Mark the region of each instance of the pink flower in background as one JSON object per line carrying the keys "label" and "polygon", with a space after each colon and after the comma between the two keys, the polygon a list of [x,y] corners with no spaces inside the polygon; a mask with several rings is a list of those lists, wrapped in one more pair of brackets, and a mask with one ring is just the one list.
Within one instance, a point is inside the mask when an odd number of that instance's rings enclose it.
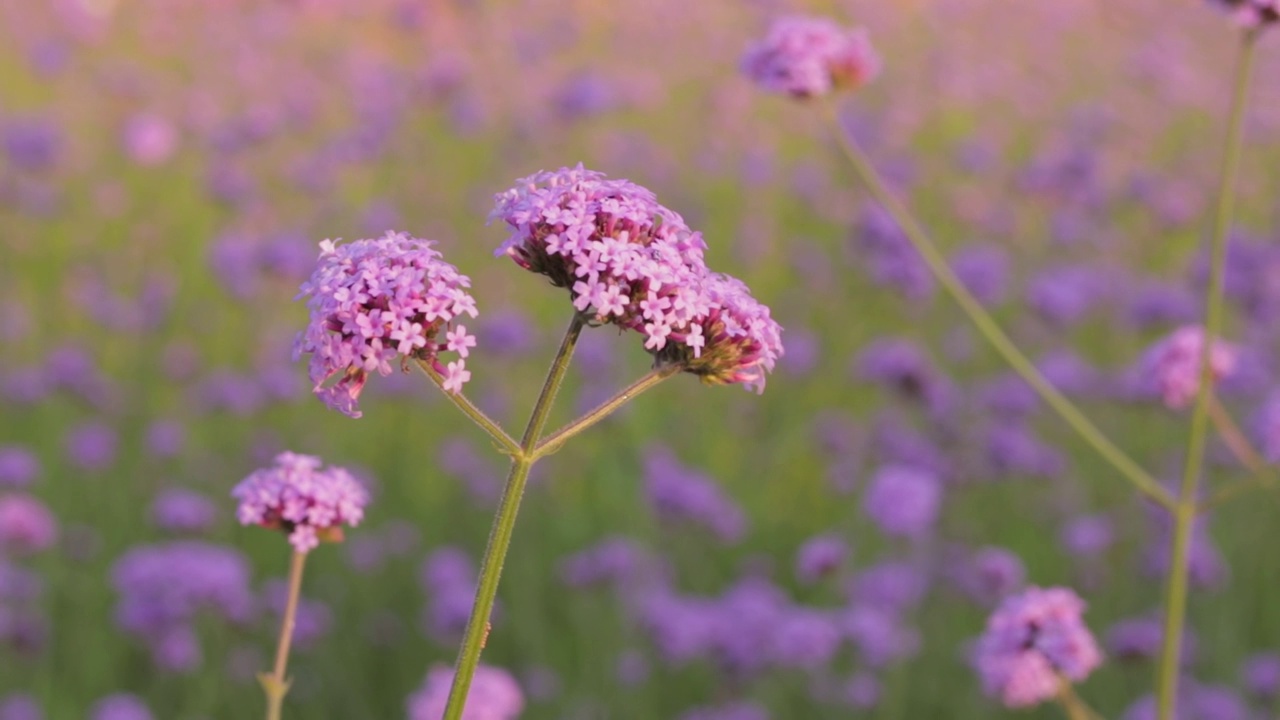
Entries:
{"label": "pink flower in background", "polygon": [[[1184,326],[1149,349],[1144,355],[1140,364],[1144,382],[1149,382],[1167,407],[1175,410],[1185,408],[1194,400],[1200,385],[1200,365],[1204,344],[1204,329],[1200,326]],[[1216,382],[1232,374],[1237,365],[1238,353],[1236,346],[1216,340],[1210,349],[1209,362],[1212,379]]]}
{"label": "pink flower in background", "polygon": [[[474,343],[461,324],[455,328],[451,322],[463,315],[477,316],[474,298],[466,291],[471,281],[434,250],[431,241],[412,238],[404,233],[389,232],[377,240],[363,239],[341,246],[330,240],[322,241],[319,264],[309,280],[302,284],[299,297],[309,297],[310,324],[295,340],[294,357],[311,354],[309,371],[314,393],[330,407],[356,419],[361,416],[356,403],[370,372],[388,376],[397,357],[403,365],[414,357],[431,362],[436,371],[448,377],[449,391],[458,392],[470,376],[463,358],[444,366],[438,359],[440,353],[457,347],[462,358]],[[339,381],[326,387],[323,383],[341,373]]]}
{"label": "pink flower in background", "polygon": [[568,288],[574,308],[598,324],[613,324],[645,335],[644,347],[661,363],[676,364],[710,384],[742,384],[748,389],[764,390],[765,376],[783,353],[780,327],[772,318],[769,308],[754,300],[744,282],[709,270],[703,260],[704,243],[701,234],[690,230],[678,214],[658,204],[652,192],[625,180],[611,180],[580,165],[521,178],[515,187],[496,196],[490,220],[501,219],[511,228],[511,236],[496,250],[529,271],[546,276],[554,286]]}
{"label": "pink flower in background", "polygon": [[275,466],[255,471],[238,484],[232,491],[232,496],[239,501],[237,515],[242,525],[256,525],[284,531],[297,552],[305,553],[318,546],[321,540],[342,540],[342,525],[357,526],[362,519],[369,499],[367,490],[347,470],[337,467],[321,468],[321,460],[316,457],[285,452],[276,457]]}
{"label": "pink flower in background", "polygon": [[827,19],[798,16],[776,19],[764,38],[749,49],[742,59],[741,69],[754,82],[768,91],[788,94],[798,98],[818,97],[840,89],[855,89],[875,78],[881,70],[881,59],[871,45],[863,28],[847,29]]}
{"label": "pink flower in background", "polygon": [[[477,666],[467,695],[465,709],[462,715],[462,720],[515,720],[524,710],[525,700],[519,684],[506,670],[481,664]],[[454,672],[451,668],[436,666],[428,672],[424,685],[408,698],[407,711],[409,720],[439,720],[443,717]]]}
{"label": "pink flower in background", "polygon": [[31,554],[47,549],[56,541],[58,533],[58,525],[55,517],[43,503],[31,496],[15,494],[0,496],[0,550],[17,554]]}
{"label": "pink flower in background", "polygon": [[122,130],[122,144],[126,153],[135,163],[145,166],[156,166],[166,162],[176,153],[179,142],[179,134],[177,128],[168,120],[162,116],[149,113],[140,113],[129,119]]}
{"label": "pink flower in background", "polygon": [[986,630],[976,643],[973,662],[989,695],[998,696],[1007,707],[1025,707],[1037,704],[1056,695],[1061,681],[1081,682],[1102,662],[1101,650],[1081,618],[1086,604],[1070,589],[1030,587],[1022,593],[1007,597],[989,618]]}
{"label": "pink flower in background", "polygon": [[1242,25],[1249,28],[1255,28],[1280,22],[1280,0],[1210,0],[1211,4],[1227,11]]}

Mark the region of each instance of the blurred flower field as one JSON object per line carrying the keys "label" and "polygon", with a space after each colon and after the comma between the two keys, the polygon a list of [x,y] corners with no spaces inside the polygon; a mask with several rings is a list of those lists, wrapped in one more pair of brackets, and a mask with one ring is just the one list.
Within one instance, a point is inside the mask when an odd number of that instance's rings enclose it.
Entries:
{"label": "blurred flower field", "polygon": [[[1230,13],[1269,2],[916,0],[593,3],[580,0],[341,0],[0,2],[0,720],[258,718],[289,594],[290,549],[306,553],[284,717],[439,719],[472,604],[508,460],[412,362],[369,368],[357,411],[331,379],[315,398],[309,373],[345,370],[325,314],[379,302],[314,281],[325,260],[395,247],[401,301],[423,265],[420,237],[469,280],[412,301],[442,325],[401,329],[396,341],[518,438],[569,318],[591,312],[548,425],[560,428],[665,361],[683,368],[532,467],[466,717],[574,720],[1062,717],[1052,703],[1023,709],[1003,663],[1009,632],[1030,622],[1059,645],[1037,649],[1101,718],[1153,719],[1175,515],[1140,492],[1005,362],[950,298],[895,217],[860,181],[829,126],[832,117],[934,236],[956,278],[1062,394],[1174,498],[1182,481],[1205,355],[1214,379],[1201,496],[1223,499],[1185,524],[1189,593],[1176,699],[1181,720],[1256,720],[1280,713],[1280,573],[1275,486],[1234,495],[1280,463],[1280,30],[1259,33],[1233,224],[1226,243],[1221,340],[1203,330],[1214,265],[1209,248],[1240,30]],[[519,178],[579,165],[652,191],[663,210],[635,226],[745,284],[715,284],[713,318],[736,314],[780,324],[782,353],[768,377],[749,350],[665,325],[656,292],[632,318],[624,276],[573,286],[589,256],[547,253],[547,227],[523,225]],[[854,64],[826,77],[771,76],[777,18],[819,16],[858,29]],[[332,504],[324,523],[279,513],[293,476],[316,472],[310,494]],[[472,296],[477,314],[431,308]]]}

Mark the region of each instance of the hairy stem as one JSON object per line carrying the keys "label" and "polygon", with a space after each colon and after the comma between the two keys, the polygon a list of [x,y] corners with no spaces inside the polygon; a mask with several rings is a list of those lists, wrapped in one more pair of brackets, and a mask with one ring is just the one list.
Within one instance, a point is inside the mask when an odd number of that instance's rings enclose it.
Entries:
{"label": "hairy stem", "polygon": [[520,446],[498,423],[490,418],[464,395],[460,392],[451,392],[443,389],[444,378],[425,360],[418,358],[414,361],[432,382],[438,386],[446,397],[478,426],[487,432],[501,447],[504,453],[515,456],[520,450]]}
{"label": "hairy stem", "polygon": [[288,581],[288,595],[281,626],[274,666],[272,673],[260,675],[259,680],[268,699],[267,720],[281,720],[283,701],[289,689],[289,682],[285,676],[289,653],[296,622],[296,613],[299,599],[304,567],[307,553],[295,551],[292,553]]}
{"label": "hairy stem", "polygon": [[1223,323],[1224,307],[1224,272],[1227,237],[1232,220],[1238,171],[1242,149],[1244,117],[1253,62],[1256,35],[1250,31],[1243,35],[1226,135],[1224,157],[1210,246],[1211,260],[1206,302],[1205,339],[1201,349],[1199,386],[1193,413],[1184,474],[1173,513],[1174,523],[1171,540],[1170,569],[1166,591],[1164,638],[1157,681],[1157,713],[1159,720],[1172,720],[1178,684],[1178,668],[1186,611],[1188,583],[1188,552],[1193,525],[1197,512],[1197,494],[1210,415],[1212,374],[1210,359],[1212,345],[1216,342]]}
{"label": "hairy stem", "polygon": [[828,118],[844,153],[875,200],[890,214],[939,282],[979,331],[1009,364],[1083,440],[1112,465],[1141,492],[1164,507],[1172,507],[1173,500],[1169,492],[1146,471],[1113,443],[1068,399],[1057,390],[1015,344],[954,274],[943,255],[904,205],[887,186],[865,153],[841,126],[833,106],[828,106]]}
{"label": "hairy stem", "polygon": [[578,339],[585,324],[581,316],[575,313],[566,331],[532,412],[521,441],[512,457],[512,464],[483,558],[477,591],[460,650],[443,720],[461,720],[470,685],[488,633],[489,623],[505,558],[509,547],[529,471],[536,459],[533,450],[549,415],[553,401],[563,381]]}
{"label": "hairy stem", "polygon": [[556,452],[570,439],[598,422],[638,395],[682,371],[681,365],[665,365],[655,368],[583,416],[550,434],[538,443],[532,453],[535,460]]}

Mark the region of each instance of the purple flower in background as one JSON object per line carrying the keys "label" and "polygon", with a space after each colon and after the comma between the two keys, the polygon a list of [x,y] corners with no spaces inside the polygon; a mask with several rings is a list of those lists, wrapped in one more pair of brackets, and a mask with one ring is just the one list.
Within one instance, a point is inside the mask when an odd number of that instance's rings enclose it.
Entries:
{"label": "purple flower in background", "polygon": [[884,533],[895,536],[918,538],[929,532],[937,519],[942,499],[942,486],[936,476],[923,470],[899,465],[888,465],[879,469],[870,480],[863,501],[863,510]]}
{"label": "purple flower in background", "polygon": [[[476,342],[463,325],[453,323],[464,314],[477,317],[474,298],[466,291],[471,282],[432,248],[433,242],[411,238],[407,234],[388,232],[383,238],[338,245],[329,240],[322,242],[319,264],[311,278],[302,284],[299,297],[307,297],[311,320],[306,330],[298,335],[294,348],[295,359],[311,353],[309,373],[316,393],[328,406],[356,419],[361,416],[356,403],[370,371],[389,376],[396,357],[406,364],[412,357],[430,362],[437,372],[445,376],[444,389],[458,393],[471,374],[465,368],[466,358]],[[443,365],[438,356],[445,351],[457,352],[459,359]],[[338,373],[342,378],[327,388],[324,383]]]}
{"label": "purple flower in background", "polygon": [[863,209],[854,232],[853,262],[860,267],[865,266],[876,283],[896,288],[909,300],[926,300],[931,297],[935,288],[935,281],[927,266],[894,220],[882,206],[875,204],[866,204]]}
{"label": "purple flower in background", "polygon": [[950,261],[953,272],[969,292],[982,304],[992,306],[1000,304],[1006,298],[1010,263],[1007,253],[994,245],[979,245],[962,249],[953,254]]}
{"label": "purple flower in background", "polygon": [[[1280,390],[1274,390],[1267,397],[1252,417],[1250,425],[1259,451],[1266,460],[1271,463],[1280,463]],[[0,451],[0,484],[3,484],[3,468],[2,451]]]}
{"label": "purple flower in background", "polygon": [[987,605],[992,605],[1006,596],[1022,587],[1026,578],[1026,569],[1020,557],[1012,551],[998,547],[985,547],[978,550],[960,567],[957,582],[964,591],[977,602]]}
{"label": "purple flower in background", "polygon": [[643,684],[649,679],[651,672],[650,662],[643,652],[633,649],[623,651],[618,657],[615,666],[615,674],[621,684],[627,687],[633,687]]}
{"label": "purple flower in background", "polygon": [[[1224,584],[1228,576],[1228,568],[1208,532],[1208,515],[1200,514],[1193,523],[1187,557],[1189,580],[1193,587],[1206,588],[1216,588]],[[1170,512],[1153,506],[1149,508],[1150,516],[1154,529],[1143,557],[1143,571],[1150,576],[1162,576],[1167,574],[1170,564],[1170,539],[1173,528],[1173,521]]]}
{"label": "purple flower in background", "polygon": [[158,458],[171,458],[180,454],[185,444],[186,434],[184,425],[174,420],[156,420],[147,427],[145,438],[145,446],[152,455]]}
{"label": "purple flower in background", "polygon": [[1021,422],[1005,422],[996,424],[988,430],[986,437],[986,448],[987,458],[994,472],[1009,475],[1026,475],[1034,477],[1051,478],[1060,475],[1064,470],[1066,462],[1062,454],[1036,437],[1028,425]]}
{"label": "purple flower in background", "polygon": [[973,662],[981,677],[986,693],[999,697],[1007,707],[1027,707],[1057,696],[1060,676],[1077,683],[1086,678],[1102,661],[1102,655],[1092,635],[1081,619],[1086,604],[1070,589],[1030,587],[1023,593],[1006,598],[988,620],[986,631],[979,639],[974,651]]}
{"label": "purple flower in background", "polygon": [[1036,366],[1049,383],[1065,394],[1085,394],[1095,392],[1101,380],[1099,371],[1070,350],[1061,350],[1048,353],[1040,358]]}
{"label": "purple flower in background", "polygon": [[1154,281],[1142,284],[1133,293],[1129,301],[1128,320],[1136,329],[1147,329],[1159,326],[1178,325],[1194,322],[1200,308],[1195,294],[1188,288],[1182,285]]}
{"label": "purple flower in background", "polygon": [[42,171],[50,168],[57,163],[64,144],[60,128],[49,119],[34,117],[12,118],[0,128],[0,143],[10,163],[17,168],[30,171]]}
{"label": "purple flower in background", "polygon": [[217,517],[217,509],[213,501],[198,492],[182,488],[169,488],[158,493],[151,505],[151,518],[156,527],[167,531],[179,533],[201,533],[207,531],[214,523]]}
{"label": "purple flower in background", "polygon": [[44,720],[44,714],[39,703],[32,696],[22,693],[13,693],[0,699],[0,720]]}
{"label": "purple flower in background", "polygon": [[779,666],[814,671],[829,664],[838,651],[844,635],[838,618],[830,612],[800,607],[786,609],[774,627],[771,652],[773,662]]}
{"label": "purple flower in background", "polygon": [[911,611],[922,601],[928,589],[929,579],[925,573],[908,563],[896,561],[888,561],[867,567],[854,576],[847,587],[847,593],[852,604],[871,606],[898,613]]}
{"label": "purple flower in background", "polygon": [[17,555],[24,555],[36,553],[51,547],[57,539],[58,529],[56,518],[43,503],[31,496],[14,494],[15,495],[0,495],[0,550]]}
{"label": "purple flower in background", "polygon": [[19,489],[27,488],[39,475],[41,468],[39,460],[34,453],[21,446],[12,445],[0,447],[0,488]]}
{"label": "purple flower in background", "polygon": [[681,464],[672,452],[665,447],[652,446],[644,458],[645,489],[650,503],[658,517],[667,521],[688,521],[708,528],[723,541],[732,543],[740,540],[747,530],[747,519],[742,510],[724,494],[714,479]]}
{"label": "purple flower in background", "polygon": [[1251,655],[1245,660],[1240,669],[1241,683],[1246,691],[1252,696],[1263,699],[1270,700],[1275,699],[1280,693],[1280,653],[1272,652],[1262,652]]}
{"label": "purple flower in background", "polygon": [[699,707],[688,710],[678,716],[678,720],[769,720],[769,714],[764,708],[755,703],[747,701],[740,701],[723,705]]}
{"label": "purple flower in background", "polygon": [[296,552],[305,553],[318,546],[321,540],[338,541],[342,540],[342,525],[357,526],[363,518],[365,505],[369,502],[368,491],[351,473],[340,467],[321,469],[322,461],[317,457],[286,452],[275,456],[275,466],[254,471],[232,490],[232,497],[239,501],[237,515],[242,525],[256,525],[285,532]]}
{"label": "purple flower in background", "polygon": [[569,289],[574,308],[601,324],[613,324],[645,336],[644,348],[661,364],[673,364],[711,384],[738,384],[762,392],[766,377],[783,353],[780,327],[771,317],[770,310],[753,298],[744,282],[709,270],[702,261],[705,244],[700,233],[692,232],[678,214],[659,204],[651,191],[624,180],[611,180],[580,165],[521,178],[515,187],[496,196],[490,220],[503,220],[512,232],[496,251],[529,271],[546,276],[555,286]]}
{"label": "purple flower in background", "polygon": [[1107,517],[1100,515],[1081,515],[1070,520],[1061,530],[1060,539],[1062,545],[1066,550],[1074,555],[1090,557],[1099,555],[1110,548],[1114,540],[1114,532],[1112,523]]}
{"label": "purple flower in background", "polygon": [[646,550],[631,538],[616,536],[605,539],[586,549],[564,558],[559,564],[559,573],[564,582],[572,587],[583,587],[605,583],[618,583],[640,578],[647,570],[654,567],[655,561]]}
{"label": "purple flower in background", "polygon": [[[506,670],[482,664],[477,666],[465,702],[465,709],[462,714],[462,720],[514,720],[523,712],[525,704],[524,696],[517,681]],[[454,673],[451,668],[437,666],[429,670],[423,686],[408,698],[407,707],[408,720],[442,720]]]}
{"label": "purple flower in background", "polygon": [[[1201,360],[1205,340],[1203,327],[1185,325],[1147,350],[1139,362],[1139,368],[1155,394],[1159,396],[1167,407],[1175,410],[1184,408],[1194,400],[1200,386]],[[1213,341],[1209,355],[1210,376],[1215,383],[1232,374],[1236,367],[1238,359],[1238,351],[1234,345],[1219,341]]]}
{"label": "purple flower in background", "polygon": [[65,439],[66,452],[73,465],[87,471],[99,471],[107,469],[114,463],[117,451],[118,437],[115,429],[103,423],[91,422],[77,426],[69,431]]}
{"label": "purple flower in background", "polygon": [[1105,300],[1110,283],[1106,279],[1106,274],[1095,267],[1075,266],[1063,266],[1040,272],[1030,280],[1027,292],[1027,302],[1044,320],[1059,326],[1069,326],[1080,322],[1093,307]]}
{"label": "purple flower in background", "polygon": [[432,552],[423,563],[420,575],[423,588],[428,595],[429,602],[424,615],[424,624],[428,634],[443,643],[452,643],[461,637],[468,620],[476,589],[476,569],[470,557],[461,549],[450,547],[443,547]]}
{"label": "purple flower in background", "polygon": [[90,720],[152,720],[153,716],[146,704],[137,696],[126,693],[117,693],[103,698],[96,702],[91,709],[89,716]]}
{"label": "purple flower in background", "polygon": [[880,73],[881,59],[871,46],[864,28],[846,29],[827,19],[801,16],[789,16],[775,20],[764,38],[749,49],[741,61],[742,71],[748,78],[766,91],[787,94],[800,99],[822,96],[836,90],[860,88]]}
{"label": "purple flower in background", "polygon": [[136,164],[144,166],[154,166],[163,164],[171,158],[178,148],[179,136],[177,128],[165,117],[152,113],[140,113],[127,120],[122,132],[122,144],[125,152]]}
{"label": "purple flower in background", "polygon": [[191,628],[199,612],[206,609],[222,619],[236,623],[247,623],[255,605],[249,585],[250,571],[246,559],[235,550],[197,541],[178,541],[166,544],[137,546],[121,556],[112,567],[112,582],[119,596],[116,612],[116,620],[124,630],[147,641],[157,662],[162,668],[173,671],[190,671],[199,663],[198,643]]}
{"label": "purple flower in background", "polygon": [[489,354],[505,357],[518,357],[528,352],[536,343],[537,329],[531,318],[517,308],[502,308],[486,313],[485,319],[480,322],[476,334]]}
{"label": "purple flower in background", "polygon": [[849,552],[847,543],[836,534],[826,534],[812,537],[801,546],[796,555],[795,568],[797,578],[804,584],[812,584],[833,573],[840,568]]}
{"label": "purple flower in background", "polygon": [[876,669],[911,656],[918,652],[920,645],[919,633],[914,629],[903,624],[896,611],[882,606],[864,605],[853,605],[843,612],[840,622],[843,631],[857,649],[860,661]]}
{"label": "purple flower in background", "polygon": [[865,346],[858,356],[857,363],[859,374],[865,379],[882,384],[908,398],[921,400],[931,407],[946,394],[946,378],[939,373],[916,343],[904,338],[889,337],[875,340]]}

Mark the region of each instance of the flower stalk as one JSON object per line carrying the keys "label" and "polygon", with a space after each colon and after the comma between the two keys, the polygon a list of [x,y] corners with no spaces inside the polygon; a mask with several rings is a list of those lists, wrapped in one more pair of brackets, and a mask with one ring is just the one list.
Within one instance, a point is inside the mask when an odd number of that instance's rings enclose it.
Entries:
{"label": "flower stalk", "polygon": [[1197,495],[1212,404],[1210,351],[1221,331],[1225,307],[1224,287],[1227,236],[1232,221],[1239,165],[1242,153],[1244,120],[1257,37],[1256,30],[1246,30],[1242,37],[1226,134],[1225,149],[1210,246],[1210,269],[1206,303],[1205,342],[1201,351],[1199,384],[1192,418],[1185,470],[1173,512],[1174,522],[1171,544],[1171,564],[1166,593],[1164,638],[1157,681],[1157,717],[1161,720],[1172,720],[1178,684],[1178,667],[1186,612],[1188,583],[1188,554],[1193,524],[1198,511]]}
{"label": "flower stalk", "polygon": [[307,552],[292,552],[288,582],[288,594],[279,637],[273,671],[259,675],[259,680],[268,699],[267,720],[281,720],[283,702],[291,683],[286,677],[287,662],[296,623],[296,616]]}

